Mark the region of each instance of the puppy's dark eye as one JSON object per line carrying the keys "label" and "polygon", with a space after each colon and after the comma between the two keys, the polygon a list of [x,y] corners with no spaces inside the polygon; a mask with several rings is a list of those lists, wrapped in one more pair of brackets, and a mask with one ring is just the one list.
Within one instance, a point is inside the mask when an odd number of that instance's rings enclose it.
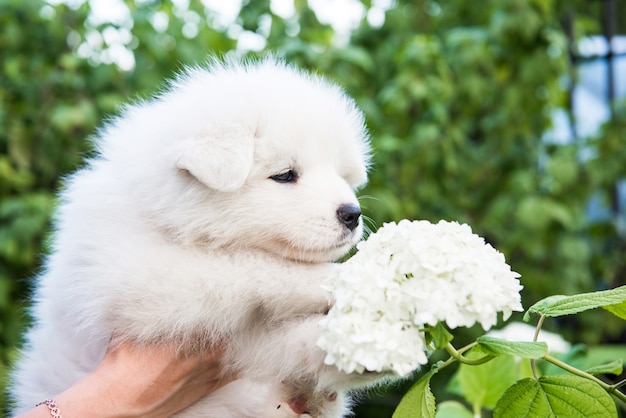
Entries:
{"label": "puppy's dark eye", "polygon": [[295,183],[298,177],[297,174],[294,170],[289,170],[289,171],[271,176],[269,178],[279,183]]}

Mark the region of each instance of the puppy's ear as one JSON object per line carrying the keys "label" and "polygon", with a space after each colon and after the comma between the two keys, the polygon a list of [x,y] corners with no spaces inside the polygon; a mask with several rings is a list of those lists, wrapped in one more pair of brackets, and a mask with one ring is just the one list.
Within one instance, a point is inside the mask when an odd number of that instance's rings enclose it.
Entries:
{"label": "puppy's ear", "polygon": [[234,191],[242,186],[250,173],[253,161],[254,143],[254,134],[237,130],[230,130],[183,141],[183,147],[182,152],[177,161],[177,168],[187,171],[197,179],[210,188],[221,191],[228,192]]}

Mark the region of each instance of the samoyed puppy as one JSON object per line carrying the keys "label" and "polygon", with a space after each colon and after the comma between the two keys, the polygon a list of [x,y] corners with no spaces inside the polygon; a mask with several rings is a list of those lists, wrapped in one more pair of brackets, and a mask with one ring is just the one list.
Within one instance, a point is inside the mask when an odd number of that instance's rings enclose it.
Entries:
{"label": "samoyed puppy", "polygon": [[[362,236],[363,226],[355,189],[366,183],[369,154],[368,138],[362,113],[340,88],[318,76],[304,73],[272,58],[252,63],[215,60],[205,67],[187,69],[157,98],[127,107],[121,116],[107,124],[94,139],[99,153],[67,181],[58,210],[52,251],[38,280],[32,314],[36,322],[26,335],[27,342],[13,374],[11,392],[18,413],[64,390],[97,367],[110,343],[130,340],[147,346],[173,340],[184,350],[199,350],[218,342],[225,344],[224,369],[241,377],[179,414],[183,417],[341,417],[346,411],[345,391],[368,383],[373,376],[349,375],[324,364],[325,353],[315,345],[320,333],[319,321],[329,309],[329,298],[322,286],[337,259],[348,252]],[[305,407],[295,412],[290,406],[296,401]]]}

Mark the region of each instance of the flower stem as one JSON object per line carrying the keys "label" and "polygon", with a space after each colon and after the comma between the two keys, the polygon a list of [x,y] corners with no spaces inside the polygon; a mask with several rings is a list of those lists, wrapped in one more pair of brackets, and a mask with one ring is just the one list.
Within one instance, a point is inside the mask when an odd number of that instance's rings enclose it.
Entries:
{"label": "flower stem", "polygon": [[[537,324],[533,340],[533,342],[537,342],[539,334],[543,324],[546,317],[545,315],[541,315]],[[538,376],[536,368],[536,360],[531,358],[530,363],[531,369],[533,376],[535,380],[538,380]]]}
{"label": "flower stem", "polygon": [[[449,358],[445,361],[440,363],[437,367],[440,370],[444,368],[457,361],[456,357],[451,357]],[[467,351],[477,345],[477,342],[473,342],[457,350],[456,351],[459,355]]]}
{"label": "flower stem", "polygon": [[483,364],[493,359],[496,356],[490,355],[486,355],[480,358],[476,359],[469,359],[463,356],[462,353],[468,350],[473,347],[476,343],[471,344],[467,346],[460,350],[456,350],[449,341],[446,346],[446,349],[453,358],[461,363],[469,365],[478,365]]}
{"label": "flower stem", "polygon": [[548,354],[542,358],[544,358],[547,361],[571,373],[576,375],[590,380],[600,385],[603,389],[623,402],[626,403],[626,395],[618,390],[620,387],[626,384],[626,380],[625,380],[614,385],[610,385],[603,381],[590,374],[585,372],[555,358]]}
{"label": "flower stem", "polygon": [[473,342],[457,350],[458,353],[461,354],[462,354],[479,344],[477,342]]}

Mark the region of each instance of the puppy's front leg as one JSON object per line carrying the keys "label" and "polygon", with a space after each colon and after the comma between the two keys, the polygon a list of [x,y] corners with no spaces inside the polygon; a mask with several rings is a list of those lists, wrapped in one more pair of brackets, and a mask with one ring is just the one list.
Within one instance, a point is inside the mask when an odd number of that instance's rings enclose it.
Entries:
{"label": "puppy's front leg", "polygon": [[[239,259],[248,266],[250,270],[246,275],[248,282],[246,288],[250,298],[250,306],[257,308],[252,314],[251,322],[256,323],[263,321],[268,324],[290,320],[298,316],[308,316],[312,314],[325,314],[330,307],[330,294],[323,287],[335,266],[331,263],[305,264],[284,260],[272,260],[263,263],[253,260],[246,260],[245,256]],[[267,271],[262,271],[262,265],[271,265],[271,269]]]}
{"label": "puppy's front leg", "polygon": [[325,352],[316,345],[321,332],[319,323],[324,315],[314,315],[306,318],[298,318],[284,323],[274,329],[259,329],[249,334],[232,346],[227,355],[231,360],[247,377],[254,380],[265,381],[270,378],[282,383],[282,404],[297,403],[304,404],[303,410],[309,412],[312,417],[328,418],[342,416],[343,406],[342,396],[345,391],[367,386],[382,378],[381,374],[349,374],[339,371],[336,367],[324,364]]}

